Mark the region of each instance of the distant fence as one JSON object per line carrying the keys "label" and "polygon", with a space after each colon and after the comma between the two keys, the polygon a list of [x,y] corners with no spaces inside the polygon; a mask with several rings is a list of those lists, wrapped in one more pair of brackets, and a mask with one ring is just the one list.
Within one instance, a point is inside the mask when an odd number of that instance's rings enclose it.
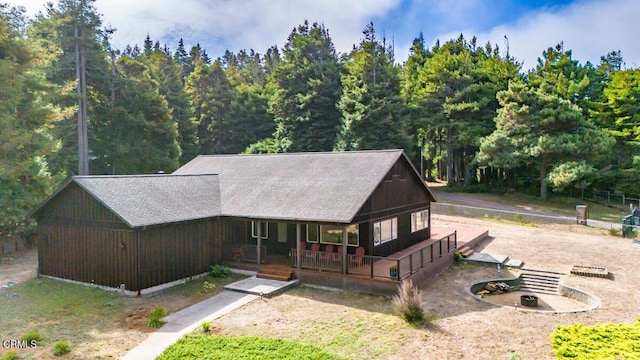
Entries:
{"label": "distant fence", "polygon": [[11,255],[17,252],[26,248],[27,244],[24,238],[20,237],[10,237],[6,236],[4,237],[0,237],[0,256],[4,256]]}
{"label": "distant fence", "polygon": [[604,191],[595,190],[591,191],[587,191],[583,194],[582,199],[597,202],[609,206],[613,206],[621,209],[626,210],[632,207],[640,207],[640,198],[631,197],[627,196],[623,193],[616,191]]}

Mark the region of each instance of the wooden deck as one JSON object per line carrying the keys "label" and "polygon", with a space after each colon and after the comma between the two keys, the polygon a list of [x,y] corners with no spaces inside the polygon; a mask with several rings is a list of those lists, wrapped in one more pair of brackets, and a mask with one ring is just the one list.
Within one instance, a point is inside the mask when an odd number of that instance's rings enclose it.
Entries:
{"label": "wooden deck", "polygon": [[[455,249],[464,246],[471,247],[488,237],[488,230],[484,228],[472,227],[455,227],[433,226],[431,238],[416,244],[384,258],[366,256],[363,263],[358,266],[348,265],[348,274],[341,274],[341,262],[336,261],[324,263],[320,253],[313,255],[316,260],[310,261],[303,257],[301,269],[290,267],[294,272],[296,278],[305,283],[370,293],[389,295],[395,292],[399,278],[391,278],[389,268],[394,264],[398,264],[400,278],[410,278],[417,284],[424,283],[439,273],[447,269],[453,262]],[[446,237],[456,231],[457,239],[456,244],[444,242],[437,244],[441,239]],[[320,263],[325,264],[319,268],[314,267]],[[267,256],[267,263],[271,262]]]}

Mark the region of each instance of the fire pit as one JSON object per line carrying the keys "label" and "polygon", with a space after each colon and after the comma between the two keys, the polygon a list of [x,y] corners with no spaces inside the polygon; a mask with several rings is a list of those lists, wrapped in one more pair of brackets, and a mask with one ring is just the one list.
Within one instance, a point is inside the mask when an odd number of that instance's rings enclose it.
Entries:
{"label": "fire pit", "polygon": [[529,307],[538,307],[538,297],[534,295],[523,295],[519,298],[521,298],[521,305]]}

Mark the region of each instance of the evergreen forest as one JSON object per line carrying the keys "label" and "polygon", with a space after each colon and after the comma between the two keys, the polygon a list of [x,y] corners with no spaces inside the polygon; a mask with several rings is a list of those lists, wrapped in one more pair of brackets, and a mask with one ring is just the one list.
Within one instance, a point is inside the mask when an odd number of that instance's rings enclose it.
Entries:
{"label": "evergreen forest", "polygon": [[170,173],[199,154],[273,153],[315,151],[342,151],[402,148],[427,180],[445,180],[450,186],[479,191],[510,190],[537,194],[543,198],[555,193],[575,193],[577,189],[605,189],[640,198],[640,68],[625,68],[622,53],[612,48],[597,64],[579,62],[561,42],[542,49],[536,66],[524,72],[520,61],[496,45],[461,36],[427,45],[422,35],[417,33],[407,60],[400,64],[394,57],[393,43],[375,31],[374,24],[364,24],[360,40],[348,53],[337,53],[328,29],[321,23],[305,21],[292,29],[283,47],[273,46],[267,49],[231,49],[213,59],[201,45],[185,46],[189,39],[182,39],[176,44],[162,44],[148,37],[118,50],[109,42],[116,29],[105,25],[92,0],[59,0],[29,19],[23,9],[0,4],[0,226],[0,235],[22,234],[26,228],[24,216],[71,175]]}

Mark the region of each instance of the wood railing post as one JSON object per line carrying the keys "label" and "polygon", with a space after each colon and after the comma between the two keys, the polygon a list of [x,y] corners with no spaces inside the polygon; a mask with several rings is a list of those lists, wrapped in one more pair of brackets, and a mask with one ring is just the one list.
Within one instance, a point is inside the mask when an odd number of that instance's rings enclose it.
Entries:
{"label": "wood railing post", "polygon": [[373,278],[374,276],[374,263],[373,258],[369,258],[370,262],[370,277]]}
{"label": "wood railing post", "polygon": [[301,224],[297,222],[296,227],[296,264],[298,269],[300,269],[301,265],[301,255],[300,251],[301,251],[300,247],[301,239]]}

